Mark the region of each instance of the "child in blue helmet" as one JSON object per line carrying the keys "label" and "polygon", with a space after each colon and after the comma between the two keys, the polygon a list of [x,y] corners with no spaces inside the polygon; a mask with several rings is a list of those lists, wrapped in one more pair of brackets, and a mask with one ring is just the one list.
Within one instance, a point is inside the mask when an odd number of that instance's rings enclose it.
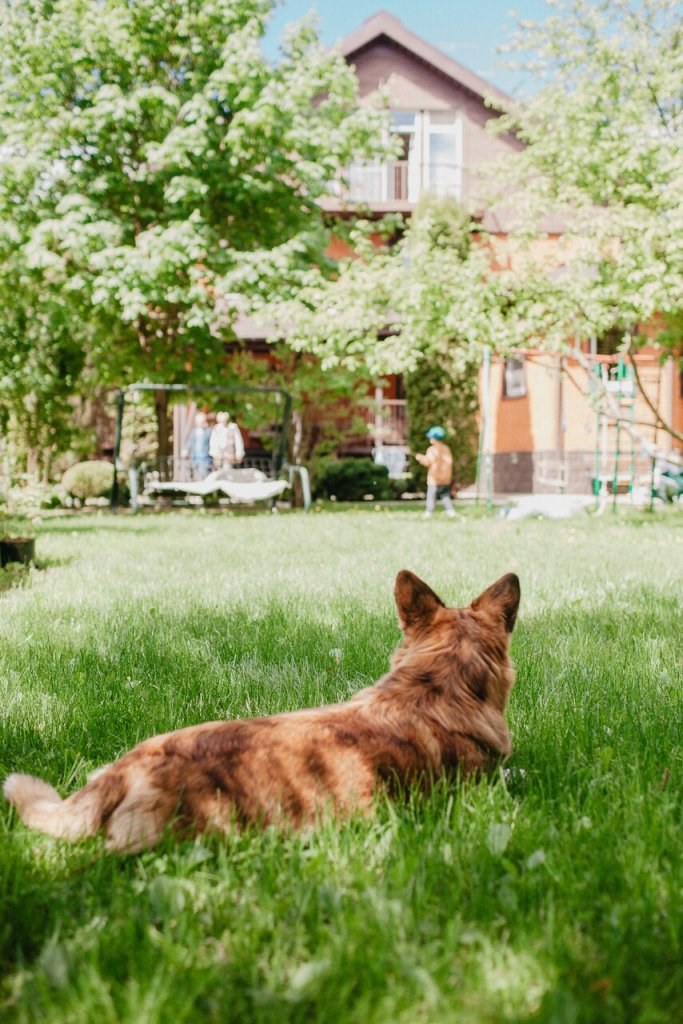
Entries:
{"label": "child in blue helmet", "polygon": [[437,499],[441,500],[448,516],[453,519],[456,515],[450,495],[452,479],[452,466],[453,462],[451,449],[443,442],[447,432],[440,426],[433,426],[425,433],[430,442],[430,447],[425,454],[416,454],[416,458],[421,465],[427,467],[427,490],[425,518],[430,518],[434,511]]}

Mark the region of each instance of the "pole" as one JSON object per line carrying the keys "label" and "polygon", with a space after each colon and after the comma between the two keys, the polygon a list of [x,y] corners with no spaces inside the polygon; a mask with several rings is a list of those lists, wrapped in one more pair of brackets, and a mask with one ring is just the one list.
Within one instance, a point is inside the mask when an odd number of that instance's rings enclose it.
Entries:
{"label": "pole", "polygon": [[117,397],[117,406],[113,458],[114,462],[113,475],[111,498],[111,508],[113,512],[118,506],[119,497],[118,476],[119,464],[122,435],[122,425],[125,402],[125,394],[123,390],[120,390]]}
{"label": "pole", "polygon": [[612,486],[613,488],[613,512],[616,513],[617,509],[617,498],[619,482],[620,439],[620,422],[618,419],[616,423],[615,451],[615,455]]}
{"label": "pole", "polygon": [[596,413],[596,435],[595,448],[594,471],[593,488],[595,500],[596,510],[599,508],[600,499],[599,495],[600,487],[600,481],[599,477],[600,471],[600,438],[601,418],[599,410]]}
{"label": "pole", "polygon": [[[651,475],[650,496],[649,512],[654,512],[654,490],[656,470],[656,453],[658,437],[658,422],[656,419],[654,423],[653,449]],[[655,407],[658,411],[660,407],[661,389],[661,367],[659,367],[657,374],[657,386]]]}
{"label": "pole", "polygon": [[[596,428],[595,447],[594,470],[593,487],[596,512],[599,510],[600,504],[600,447],[601,425],[601,414],[598,400],[596,398]],[[592,372],[596,373],[597,369],[595,366]]]}
{"label": "pole", "polygon": [[491,355],[489,347],[484,347],[482,369],[482,422],[478,457],[477,488],[477,501],[480,496],[480,488],[479,484],[483,467],[486,502],[489,511],[492,507],[492,500],[491,457],[489,441],[490,403],[490,383]]}
{"label": "pole", "polygon": [[630,435],[630,451],[628,492],[632,501],[635,483],[635,478],[636,456],[634,422],[635,420],[635,383],[632,371],[630,371],[628,375],[630,394],[630,405],[629,409],[631,426]]}
{"label": "pole", "polygon": [[274,451],[274,477],[279,472],[283,465],[287,460],[287,454],[288,438],[292,415],[292,398],[289,392],[284,392],[284,407],[282,415],[280,439],[277,447]]}
{"label": "pole", "polygon": [[481,496],[481,478],[483,462],[484,435],[485,429],[483,390],[483,384],[484,372],[482,363],[482,415],[477,455],[476,476],[476,503],[479,504]]}

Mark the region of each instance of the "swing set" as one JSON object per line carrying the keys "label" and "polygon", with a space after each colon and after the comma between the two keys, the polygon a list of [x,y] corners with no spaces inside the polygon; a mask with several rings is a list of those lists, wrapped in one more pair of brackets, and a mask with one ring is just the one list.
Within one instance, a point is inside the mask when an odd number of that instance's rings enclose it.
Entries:
{"label": "swing set", "polygon": [[[593,493],[595,500],[596,514],[600,515],[606,510],[611,488],[612,510],[616,513],[618,492],[624,486],[629,497],[633,496],[636,471],[636,447],[633,429],[635,421],[635,380],[631,369],[621,357],[615,366],[610,367],[604,362],[597,363],[593,370],[593,392],[601,390],[613,398],[624,422],[631,425],[631,430],[622,426],[622,418],[611,416],[603,410],[594,398],[596,410],[596,430],[593,484]],[[608,439],[611,426],[613,437],[611,454]],[[623,431],[627,434],[627,450],[623,445]]]}
{"label": "swing set", "polygon": [[[114,471],[111,506],[114,510],[123,503],[118,474],[127,472],[131,507],[135,513],[141,504],[201,504],[210,496],[224,504],[250,504],[269,501],[272,510],[277,512],[276,499],[299,478],[305,511],[312,503],[307,468],[287,463],[287,446],[292,410],[292,396],[282,388],[244,385],[223,386],[135,383],[120,389],[117,398],[114,449]],[[196,415],[203,411],[211,422],[211,406],[228,407],[233,420],[244,438],[244,455],[232,465],[211,466],[208,459],[200,467],[189,450]],[[153,410],[150,397],[162,411],[167,437],[153,437],[149,426]]]}

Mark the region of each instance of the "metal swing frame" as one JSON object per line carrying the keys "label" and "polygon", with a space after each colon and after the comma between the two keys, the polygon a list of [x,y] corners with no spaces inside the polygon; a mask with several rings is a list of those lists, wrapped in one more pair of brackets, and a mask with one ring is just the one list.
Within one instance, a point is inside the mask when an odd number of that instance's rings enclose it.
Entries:
{"label": "metal swing frame", "polygon": [[[134,383],[120,389],[117,394],[117,402],[114,443],[114,463],[111,499],[111,509],[116,510],[119,506],[119,491],[118,474],[123,468],[120,459],[123,419],[127,398],[134,393],[147,392],[155,393],[162,392],[173,394],[205,394],[224,395],[249,394],[280,395],[283,403],[279,437],[270,458],[269,477],[274,480],[283,471],[287,471],[291,485],[296,474],[301,480],[304,507],[307,512],[310,507],[311,501],[308,473],[306,467],[290,465],[286,458],[287,446],[292,414],[292,395],[284,389],[277,387],[249,385],[218,385]],[[134,511],[138,508],[135,502]]]}

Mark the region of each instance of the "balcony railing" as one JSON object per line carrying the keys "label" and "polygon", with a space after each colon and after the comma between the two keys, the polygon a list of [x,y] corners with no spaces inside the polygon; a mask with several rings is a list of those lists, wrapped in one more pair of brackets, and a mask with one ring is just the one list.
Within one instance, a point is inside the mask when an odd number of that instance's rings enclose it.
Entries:
{"label": "balcony railing", "polygon": [[381,398],[374,401],[365,408],[364,413],[370,435],[372,439],[374,446],[403,445],[407,444],[407,418],[406,401],[402,399],[387,399]]}
{"label": "balcony railing", "polygon": [[356,163],[349,166],[343,180],[336,183],[334,191],[339,197],[352,202],[379,203],[398,201],[416,202],[421,194],[426,192],[441,195],[449,195],[459,198],[461,190],[461,169],[459,165],[447,163],[432,163],[417,165],[405,160],[385,163]]}

